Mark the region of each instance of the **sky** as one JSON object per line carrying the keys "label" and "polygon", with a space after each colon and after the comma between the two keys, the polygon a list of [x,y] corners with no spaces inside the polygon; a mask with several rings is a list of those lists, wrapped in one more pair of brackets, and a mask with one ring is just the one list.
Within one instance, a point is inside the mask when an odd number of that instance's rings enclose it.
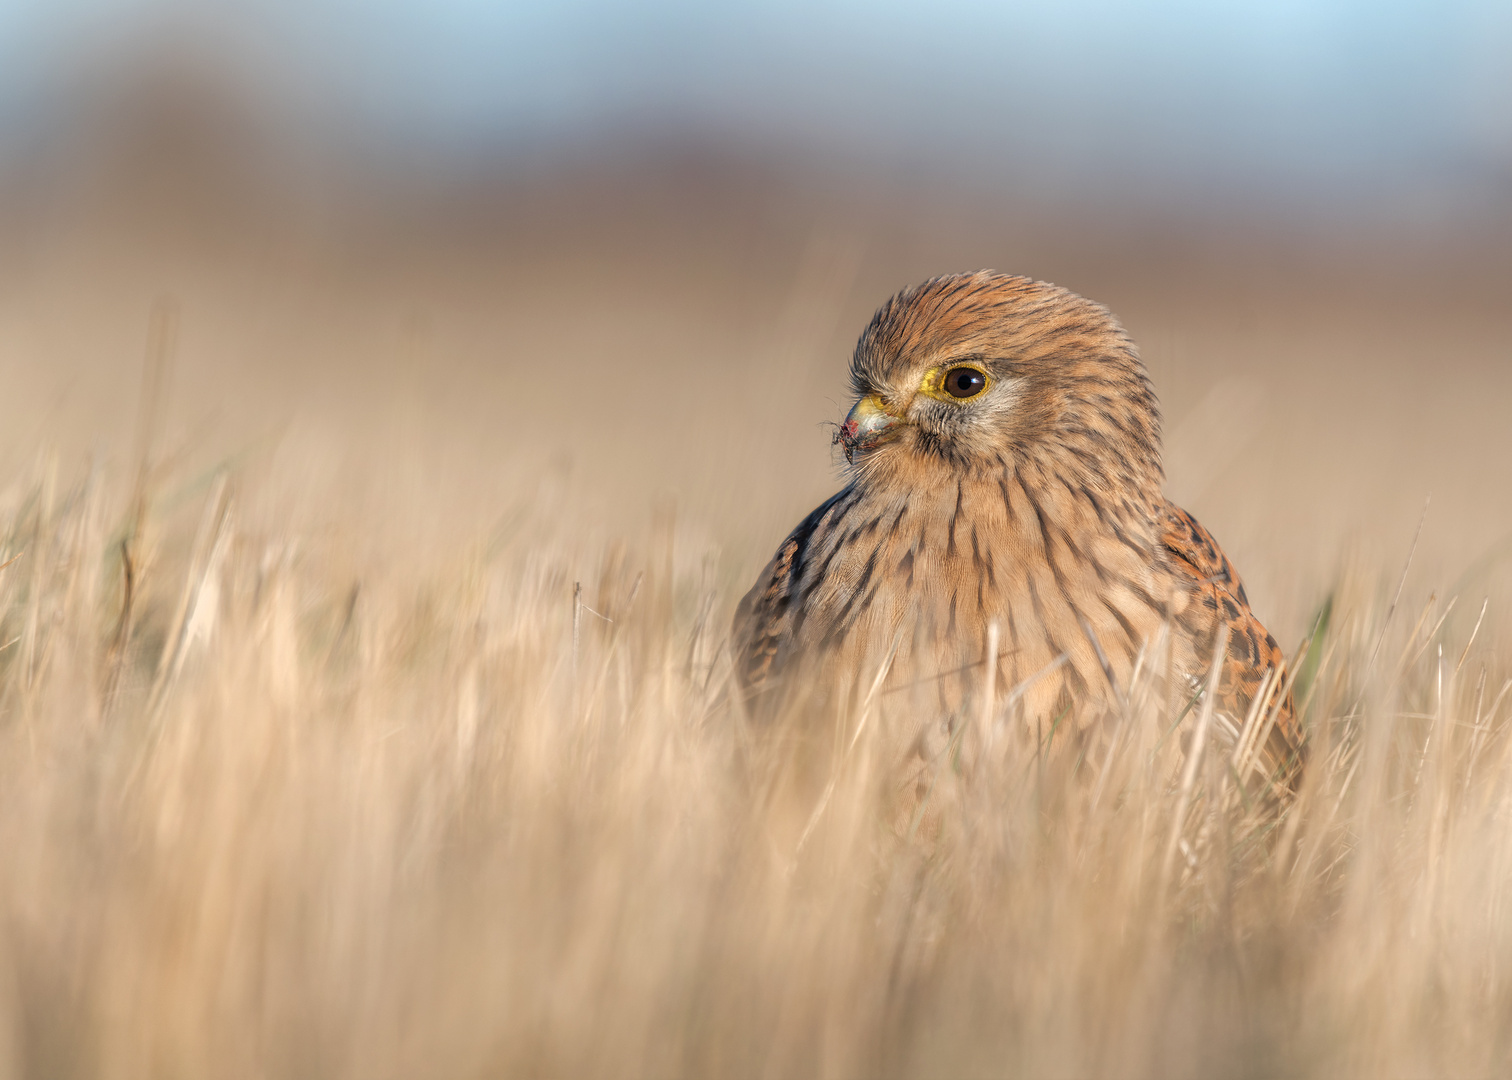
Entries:
{"label": "sky", "polygon": [[366,139],[463,155],[653,130],[816,146],[908,163],[996,164],[1058,176],[1153,182],[1179,177],[1213,177],[1259,185],[1337,187],[1457,174],[1506,187],[1512,174],[1512,0],[1157,0],[1147,3],[1088,0],[1022,3],[827,0],[709,3],[703,0],[496,2],[473,0],[236,0],[0,0],[0,134],[52,122],[82,84],[169,43],[209,57],[226,76],[288,115]]}

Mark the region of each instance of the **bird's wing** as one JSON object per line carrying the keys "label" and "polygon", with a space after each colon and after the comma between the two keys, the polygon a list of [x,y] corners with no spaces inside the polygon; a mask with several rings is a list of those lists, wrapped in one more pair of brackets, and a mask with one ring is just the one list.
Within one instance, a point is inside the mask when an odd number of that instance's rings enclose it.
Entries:
{"label": "bird's wing", "polygon": [[837,494],[809,514],[782,543],[751,589],[739,603],[733,620],[732,631],[736,679],[748,703],[760,697],[774,685],[784,654],[784,647],[791,640],[801,616],[797,601],[811,542],[829,512],[847,493],[848,489]]}
{"label": "bird's wing", "polygon": [[[1222,705],[1242,719],[1268,672],[1274,670],[1277,678],[1286,678],[1286,662],[1278,643],[1253,613],[1237,571],[1207,529],[1184,510],[1167,501],[1162,526],[1162,543],[1171,558],[1172,569],[1191,583],[1198,603],[1215,614],[1214,631],[1221,619],[1230,630]],[[1276,717],[1262,752],[1262,769],[1289,786],[1298,778],[1304,754],[1303,739],[1289,687],[1276,712]]]}

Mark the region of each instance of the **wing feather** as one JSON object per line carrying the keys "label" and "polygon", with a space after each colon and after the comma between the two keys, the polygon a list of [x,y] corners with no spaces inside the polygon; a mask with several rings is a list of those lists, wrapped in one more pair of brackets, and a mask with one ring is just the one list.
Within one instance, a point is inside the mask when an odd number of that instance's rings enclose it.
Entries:
{"label": "wing feather", "polygon": [[847,488],[836,494],[809,514],[782,543],[753,586],[739,603],[732,624],[736,679],[748,704],[766,697],[777,681],[790,644],[802,617],[799,598],[816,534],[834,522],[825,522],[830,513],[851,491]]}
{"label": "wing feather", "polygon": [[[1253,613],[1237,570],[1208,530],[1186,511],[1167,501],[1162,522],[1162,540],[1173,571],[1193,587],[1199,604],[1214,613],[1213,631],[1221,619],[1230,628],[1222,705],[1239,718],[1245,716],[1268,673],[1274,670],[1283,681],[1286,676],[1285,657],[1275,639]],[[1262,768],[1289,787],[1296,783],[1304,757],[1304,741],[1289,686],[1276,710],[1276,718],[1262,752]]]}

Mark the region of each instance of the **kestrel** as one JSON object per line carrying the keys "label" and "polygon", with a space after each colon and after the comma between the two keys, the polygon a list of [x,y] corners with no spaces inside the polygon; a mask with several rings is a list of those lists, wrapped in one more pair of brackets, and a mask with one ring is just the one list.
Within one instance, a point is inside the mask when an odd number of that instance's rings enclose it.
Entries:
{"label": "kestrel", "polygon": [[738,607],[734,625],[737,677],[748,701],[772,701],[781,685],[818,687],[843,672],[864,680],[884,670],[888,690],[925,687],[930,709],[949,728],[983,685],[990,626],[998,639],[994,684],[1033,732],[1074,711],[1079,723],[1114,712],[1142,651],[1170,626],[1170,662],[1190,686],[1205,685],[1222,625],[1230,632],[1215,705],[1234,737],[1262,687],[1275,718],[1257,754],[1261,771],[1283,786],[1296,779],[1303,746],[1278,644],[1253,613],[1237,571],[1205,528],[1162,494],[1161,415],[1135,343],[1106,308],[1053,284],[984,271],[929,280],[886,301],[861,335],[850,363],[856,403],[838,433],[850,482],[794,528]]}

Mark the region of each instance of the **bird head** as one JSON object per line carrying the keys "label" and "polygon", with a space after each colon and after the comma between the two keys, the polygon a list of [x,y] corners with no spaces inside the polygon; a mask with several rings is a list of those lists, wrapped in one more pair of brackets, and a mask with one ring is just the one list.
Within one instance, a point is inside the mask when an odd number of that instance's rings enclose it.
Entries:
{"label": "bird head", "polygon": [[857,343],[850,369],[857,401],[835,436],[860,482],[919,484],[922,474],[947,470],[955,475],[1015,471],[1037,464],[1096,485],[1159,493],[1161,478],[1159,408],[1134,344],[1113,316],[1103,307],[1055,285],[988,271],[935,278],[895,295],[879,309]]}

